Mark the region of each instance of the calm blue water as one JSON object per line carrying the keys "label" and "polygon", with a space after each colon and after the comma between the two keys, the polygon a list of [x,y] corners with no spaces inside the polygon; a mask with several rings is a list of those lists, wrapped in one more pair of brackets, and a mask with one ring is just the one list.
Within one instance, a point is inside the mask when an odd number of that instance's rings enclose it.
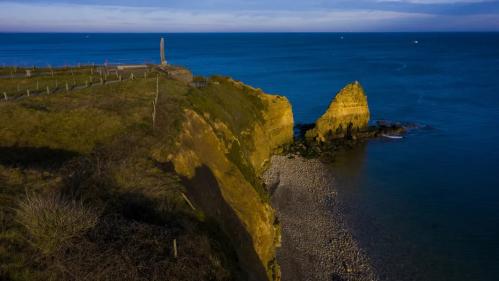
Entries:
{"label": "calm blue water", "polygon": [[[271,93],[286,95],[292,102],[297,122],[312,122],[324,111],[333,95],[348,82],[359,80],[367,91],[373,119],[386,119],[422,123],[430,128],[413,132],[404,139],[395,141],[377,140],[347,154],[335,164],[338,172],[338,181],[343,183],[343,195],[353,202],[350,212],[362,222],[358,235],[378,266],[382,264],[388,270],[379,270],[388,280],[499,280],[499,33],[433,33],[410,33],[406,34],[166,34],[167,57],[171,63],[186,66],[196,74],[204,75],[221,74],[231,76]],[[0,65],[58,65],[84,63],[138,63],[159,61],[159,34],[0,34]]]}

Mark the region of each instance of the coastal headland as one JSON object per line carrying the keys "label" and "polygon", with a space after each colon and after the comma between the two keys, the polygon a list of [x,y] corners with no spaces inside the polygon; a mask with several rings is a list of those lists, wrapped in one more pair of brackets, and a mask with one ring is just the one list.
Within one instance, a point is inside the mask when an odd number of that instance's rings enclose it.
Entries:
{"label": "coastal headland", "polygon": [[323,161],[334,155],[334,150],[382,134],[400,134],[404,129],[399,124],[369,126],[369,111],[363,90],[358,82],[347,85],[333,100],[328,110],[314,125],[302,126],[302,134],[295,136],[292,106],[284,96],[272,95],[227,77],[196,77],[187,69],[164,64],[128,67],[91,65],[55,68],[0,67],[0,120],[0,198],[1,202],[0,279],[15,280],[85,280],[82,276],[95,280],[165,280],[222,280],[375,280],[375,274],[367,259],[351,236],[339,210],[335,208],[334,183],[321,161],[304,158],[318,158]]}

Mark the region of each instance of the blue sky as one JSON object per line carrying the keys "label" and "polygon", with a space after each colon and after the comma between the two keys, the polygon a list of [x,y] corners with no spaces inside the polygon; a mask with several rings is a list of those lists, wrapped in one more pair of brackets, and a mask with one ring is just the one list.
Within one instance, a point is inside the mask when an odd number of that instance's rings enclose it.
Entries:
{"label": "blue sky", "polygon": [[145,0],[141,1],[119,0],[0,0],[0,32],[295,32],[314,31],[318,32],[399,31],[499,31],[499,0]]}

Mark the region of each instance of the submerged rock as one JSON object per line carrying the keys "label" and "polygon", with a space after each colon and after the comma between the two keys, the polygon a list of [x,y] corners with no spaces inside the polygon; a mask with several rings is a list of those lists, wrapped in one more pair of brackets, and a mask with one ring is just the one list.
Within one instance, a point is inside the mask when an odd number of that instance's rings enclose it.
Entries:
{"label": "submerged rock", "polygon": [[336,96],[329,106],[326,112],[317,120],[313,129],[308,130],[305,135],[307,139],[314,139],[320,142],[324,142],[328,140],[352,136],[361,131],[367,129],[370,116],[368,105],[367,98],[362,87],[358,81],[356,81],[344,87]]}

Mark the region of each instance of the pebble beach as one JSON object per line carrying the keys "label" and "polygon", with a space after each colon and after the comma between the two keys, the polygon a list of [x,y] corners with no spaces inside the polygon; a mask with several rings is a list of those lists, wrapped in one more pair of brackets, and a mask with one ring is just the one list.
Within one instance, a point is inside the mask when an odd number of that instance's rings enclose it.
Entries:
{"label": "pebble beach", "polygon": [[329,167],[317,160],[304,159],[298,156],[274,156],[271,160],[270,166],[264,175],[264,182],[272,193],[271,202],[276,211],[281,228],[281,246],[277,251],[277,257],[281,270],[283,281],[322,280],[328,280],[339,281],[343,280],[368,281],[378,280],[369,260],[352,236],[346,220],[341,211],[341,206],[335,188],[335,181]]}

